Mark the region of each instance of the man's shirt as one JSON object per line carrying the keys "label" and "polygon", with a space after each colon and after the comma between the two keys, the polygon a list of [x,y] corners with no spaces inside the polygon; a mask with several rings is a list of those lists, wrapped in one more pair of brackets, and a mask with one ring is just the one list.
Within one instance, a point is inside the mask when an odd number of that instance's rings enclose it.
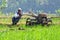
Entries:
{"label": "man's shirt", "polygon": [[19,17],[19,14],[15,13],[14,17],[17,17],[15,18]]}

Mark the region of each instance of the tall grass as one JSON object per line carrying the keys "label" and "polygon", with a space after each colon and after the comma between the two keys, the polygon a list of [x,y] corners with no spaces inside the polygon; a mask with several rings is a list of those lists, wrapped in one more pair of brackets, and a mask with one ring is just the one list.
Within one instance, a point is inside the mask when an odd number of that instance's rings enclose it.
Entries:
{"label": "tall grass", "polygon": [[[11,25],[11,18],[4,18],[6,19],[1,18],[0,21],[0,40],[60,40],[60,24],[55,24],[60,22],[60,18],[53,18],[52,21],[53,19],[53,24],[48,27],[48,26],[35,25],[31,26],[25,26],[25,23],[26,19],[21,19],[18,24],[20,25],[9,26]],[[20,27],[24,28],[24,30],[18,30],[19,26]],[[11,28],[10,29],[10,27],[11,27]]]}

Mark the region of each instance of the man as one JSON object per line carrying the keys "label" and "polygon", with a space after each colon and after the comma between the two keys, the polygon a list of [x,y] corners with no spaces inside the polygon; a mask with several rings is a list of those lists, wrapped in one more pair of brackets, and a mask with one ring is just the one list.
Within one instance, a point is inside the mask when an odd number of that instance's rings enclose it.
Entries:
{"label": "man", "polygon": [[22,9],[20,8],[19,7],[18,11],[12,19],[12,25],[16,25],[21,18],[22,14]]}

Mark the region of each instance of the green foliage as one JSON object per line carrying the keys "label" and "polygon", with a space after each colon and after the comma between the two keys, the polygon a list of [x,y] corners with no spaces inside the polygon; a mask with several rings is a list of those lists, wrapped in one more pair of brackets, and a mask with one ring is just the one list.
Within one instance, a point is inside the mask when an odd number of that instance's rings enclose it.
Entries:
{"label": "green foliage", "polygon": [[54,11],[58,14],[59,17],[60,15],[60,9]]}
{"label": "green foliage", "polygon": [[55,13],[60,13],[60,9],[59,9],[55,11],[57,12]]}
{"label": "green foliage", "polygon": [[6,7],[6,0],[2,0],[2,7]]}
{"label": "green foliage", "polygon": [[[7,1],[6,0],[2,0],[2,4],[0,5],[0,9],[3,9],[7,6]],[[0,10],[0,11],[1,11],[2,10]]]}

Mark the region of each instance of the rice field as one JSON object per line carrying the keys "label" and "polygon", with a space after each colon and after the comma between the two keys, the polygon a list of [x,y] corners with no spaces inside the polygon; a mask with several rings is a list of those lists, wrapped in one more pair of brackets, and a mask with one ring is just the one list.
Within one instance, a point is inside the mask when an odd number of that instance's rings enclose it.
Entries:
{"label": "rice field", "polygon": [[[11,23],[11,18],[1,18],[0,21],[0,40],[60,40],[60,18],[55,18],[51,19],[53,20],[53,23],[49,26],[45,26],[37,25],[29,26],[25,26],[25,23],[26,19],[21,19],[17,25],[12,26],[11,24],[12,22]],[[25,29],[23,30],[18,30],[19,27]]]}

